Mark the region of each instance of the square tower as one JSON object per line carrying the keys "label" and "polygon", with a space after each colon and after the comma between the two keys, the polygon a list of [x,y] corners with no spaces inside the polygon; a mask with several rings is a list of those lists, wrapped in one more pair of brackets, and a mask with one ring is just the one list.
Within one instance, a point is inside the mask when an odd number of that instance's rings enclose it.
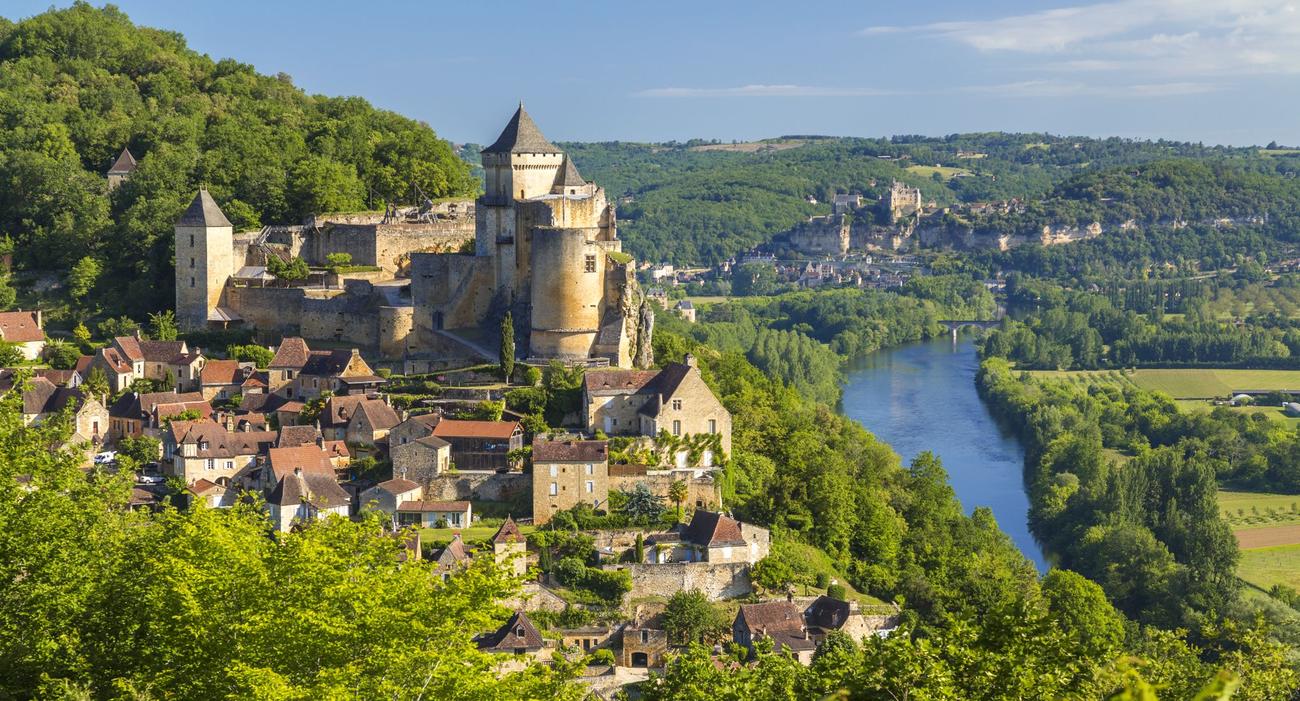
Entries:
{"label": "square tower", "polygon": [[176,316],[179,325],[185,329],[194,330],[206,327],[210,318],[221,318],[214,314],[222,300],[224,289],[233,272],[233,226],[206,190],[201,189],[175,226],[175,274]]}

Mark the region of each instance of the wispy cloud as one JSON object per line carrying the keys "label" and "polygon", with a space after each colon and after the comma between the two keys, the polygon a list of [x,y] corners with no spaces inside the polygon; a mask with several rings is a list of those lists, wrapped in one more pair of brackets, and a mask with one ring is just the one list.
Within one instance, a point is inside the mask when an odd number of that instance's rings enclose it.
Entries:
{"label": "wispy cloud", "polygon": [[875,96],[899,94],[891,91],[861,87],[834,87],[788,84],[753,84],[744,86],[703,88],[697,87],[668,87],[647,89],[632,93],[637,97],[664,98],[751,97],[852,97]]}
{"label": "wispy cloud", "polygon": [[[1064,7],[986,20],[946,21],[906,27],[870,27],[859,32],[865,36],[907,32],[965,45],[982,52],[1025,56],[1035,62],[1026,66],[1034,70],[1101,71],[1122,71],[1157,82],[1170,79],[1198,81],[1220,76],[1300,73],[1300,4],[1295,0],[1115,0],[1107,2]],[[1056,59],[1044,61],[1046,55]]]}
{"label": "wispy cloud", "polygon": [[1041,79],[989,85],[968,86],[960,89],[960,92],[995,95],[1012,98],[1073,97],[1103,97],[1154,98],[1207,93],[1216,90],[1218,86],[1210,83],[1190,82],[1109,84],[1092,84],[1087,82],[1052,79]]}

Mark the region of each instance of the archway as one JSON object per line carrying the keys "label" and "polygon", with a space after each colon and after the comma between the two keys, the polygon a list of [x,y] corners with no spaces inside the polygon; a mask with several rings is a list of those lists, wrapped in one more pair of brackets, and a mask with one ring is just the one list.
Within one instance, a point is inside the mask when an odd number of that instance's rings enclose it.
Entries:
{"label": "archway", "polygon": [[648,654],[644,652],[633,652],[631,656],[631,667],[639,667],[643,668],[648,667]]}

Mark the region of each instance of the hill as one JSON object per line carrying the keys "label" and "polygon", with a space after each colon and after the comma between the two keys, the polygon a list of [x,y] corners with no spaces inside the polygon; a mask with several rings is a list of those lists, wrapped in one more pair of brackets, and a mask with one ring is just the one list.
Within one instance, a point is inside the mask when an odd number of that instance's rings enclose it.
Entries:
{"label": "hill", "polygon": [[[24,271],[65,271],[88,254],[101,262],[102,273],[89,299],[118,300],[107,307],[140,315],[169,305],[173,294],[171,228],[200,185],[211,190],[238,229],[294,220],[306,212],[382,207],[385,201],[412,202],[420,191],[429,197],[474,194],[478,186],[469,169],[427,125],[372,107],[363,99],[311,96],[295,86],[288,75],[264,76],[248,65],[227,59],[218,61],[189,49],[180,34],[138,26],[112,5],[99,9],[80,2],[67,9],[52,11],[15,23],[0,18],[0,231],[11,239],[17,267]],[[103,175],[125,146],[139,159],[139,167],[127,183],[109,195]]]}

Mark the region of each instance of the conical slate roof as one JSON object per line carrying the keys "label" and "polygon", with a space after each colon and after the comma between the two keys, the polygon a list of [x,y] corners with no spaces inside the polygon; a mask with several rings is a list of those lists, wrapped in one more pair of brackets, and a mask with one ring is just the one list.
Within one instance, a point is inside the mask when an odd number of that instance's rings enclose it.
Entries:
{"label": "conical slate roof", "polygon": [[137,168],[137,161],[129,151],[129,148],[124,148],[110,168],[108,172],[114,174],[124,174],[132,172]]}
{"label": "conical slate roof", "polygon": [[525,110],[521,102],[519,107],[498,138],[491,146],[483,149],[482,153],[563,153],[560,149],[553,145],[544,137],[535,123]]}
{"label": "conical slate roof", "polygon": [[207,190],[201,189],[187,209],[177,222],[177,226],[196,227],[231,227],[232,225]]}
{"label": "conical slate roof", "polygon": [[572,160],[566,155],[564,161],[564,165],[557,173],[556,179],[554,183],[554,187],[576,187],[586,185],[586,183],[578,172]]}

